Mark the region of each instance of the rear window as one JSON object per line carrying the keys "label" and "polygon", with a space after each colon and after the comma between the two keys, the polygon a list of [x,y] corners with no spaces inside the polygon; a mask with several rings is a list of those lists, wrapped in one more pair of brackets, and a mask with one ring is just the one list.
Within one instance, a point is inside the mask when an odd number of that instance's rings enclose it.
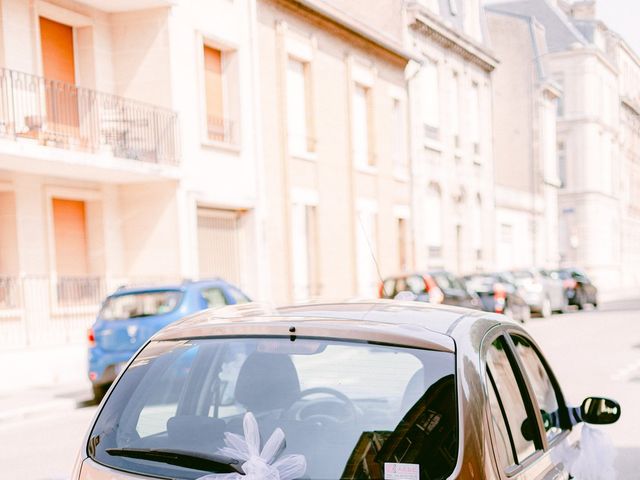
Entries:
{"label": "rear window", "polygon": [[197,467],[192,463],[177,465],[158,459],[139,458],[139,452],[177,450],[197,456],[215,455],[223,448],[229,433],[244,436],[243,421],[246,412],[251,412],[257,420],[263,445],[277,428],[284,430],[286,445],[278,458],[291,454],[304,456],[307,466],[304,479],[384,479],[385,463],[419,470],[420,478],[439,479],[449,477],[457,460],[458,426],[455,390],[455,359],[452,353],[373,344],[303,338],[244,338],[240,339],[202,339],[187,341],[151,342],[136,358],[119,381],[100,414],[90,436],[88,452],[97,462],[122,470],[167,478],[194,479],[209,473],[223,473],[218,467]]}
{"label": "rear window", "polygon": [[484,293],[488,292],[492,292],[495,284],[499,282],[499,280],[497,277],[489,276],[481,275],[483,276],[475,275],[473,276],[465,277],[466,281],[467,287],[477,292]]}
{"label": "rear window", "polygon": [[99,315],[102,320],[124,320],[143,317],[167,314],[172,312],[179,306],[183,293],[177,290],[163,290],[159,291],[127,293],[120,295],[109,297],[104,304]]}

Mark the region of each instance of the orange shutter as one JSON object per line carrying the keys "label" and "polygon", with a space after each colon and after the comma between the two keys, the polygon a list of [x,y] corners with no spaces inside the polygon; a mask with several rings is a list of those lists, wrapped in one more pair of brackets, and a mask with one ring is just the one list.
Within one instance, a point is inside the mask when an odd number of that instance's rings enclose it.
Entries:
{"label": "orange shutter", "polygon": [[79,117],[78,110],[77,88],[75,86],[75,70],[72,27],[54,21],[40,16],[41,51],[47,104],[47,130],[54,135],[55,141],[65,141],[78,136]]}
{"label": "orange shutter", "polygon": [[65,25],[43,17],[39,17],[40,24],[41,46],[43,70],[45,78],[75,84],[75,70],[73,40],[73,30],[71,26]]}
{"label": "orange shutter", "polygon": [[53,213],[56,267],[58,275],[65,276],[88,275],[86,224],[85,217],[85,203],[81,201],[54,198],[52,201]]}
{"label": "orange shutter", "polygon": [[206,90],[206,104],[209,129],[218,125],[222,128],[223,116],[223,95],[222,78],[221,51],[204,45],[205,92]]}

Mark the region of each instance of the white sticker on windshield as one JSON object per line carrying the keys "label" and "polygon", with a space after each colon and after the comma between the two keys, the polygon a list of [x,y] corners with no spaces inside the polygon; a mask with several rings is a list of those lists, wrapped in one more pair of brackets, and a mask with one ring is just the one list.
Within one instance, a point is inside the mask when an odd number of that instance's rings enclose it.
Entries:
{"label": "white sticker on windshield", "polygon": [[384,480],[419,480],[419,464],[397,463],[384,463]]}

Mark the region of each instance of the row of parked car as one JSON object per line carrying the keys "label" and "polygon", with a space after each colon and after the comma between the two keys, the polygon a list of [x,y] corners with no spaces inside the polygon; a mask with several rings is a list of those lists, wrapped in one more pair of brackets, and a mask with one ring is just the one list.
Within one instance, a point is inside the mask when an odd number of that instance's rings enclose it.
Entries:
{"label": "row of parked car", "polygon": [[449,272],[441,270],[399,275],[387,278],[380,284],[379,298],[395,298],[403,292],[408,292],[418,300],[434,303],[441,303],[505,314],[515,320],[526,322],[533,312],[547,318],[554,312],[566,312],[571,305],[581,310],[588,304],[598,306],[597,288],[582,270],[574,268],[551,270],[533,268],[490,273],[477,273],[458,278]]}
{"label": "row of parked car", "polygon": [[[106,298],[94,324],[88,333],[89,347],[89,374],[95,399],[101,399],[110,385],[134,353],[157,331],[183,317],[207,308],[251,302],[250,298],[235,286],[221,279],[187,281],[175,285],[123,287]],[[574,269],[551,271],[531,269],[508,272],[475,274],[459,278],[446,271],[433,271],[388,277],[380,286],[380,298],[395,298],[402,292],[409,292],[419,300],[432,303],[440,303],[500,313],[523,322],[529,319],[532,311],[548,317],[553,311],[565,311],[570,304],[582,309],[587,302],[597,306],[597,290],[582,271]]]}

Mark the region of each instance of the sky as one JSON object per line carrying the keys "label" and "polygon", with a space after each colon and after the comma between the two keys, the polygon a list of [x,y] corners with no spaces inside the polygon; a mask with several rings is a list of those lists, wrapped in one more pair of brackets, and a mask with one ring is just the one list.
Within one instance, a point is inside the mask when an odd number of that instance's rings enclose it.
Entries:
{"label": "sky", "polygon": [[[596,0],[596,13],[598,18],[603,21],[612,30],[620,34],[639,56],[640,54],[640,29],[638,26],[638,19],[640,19],[640,0]],[[485,0],[485,3],[498,3],[506,0]]]}

